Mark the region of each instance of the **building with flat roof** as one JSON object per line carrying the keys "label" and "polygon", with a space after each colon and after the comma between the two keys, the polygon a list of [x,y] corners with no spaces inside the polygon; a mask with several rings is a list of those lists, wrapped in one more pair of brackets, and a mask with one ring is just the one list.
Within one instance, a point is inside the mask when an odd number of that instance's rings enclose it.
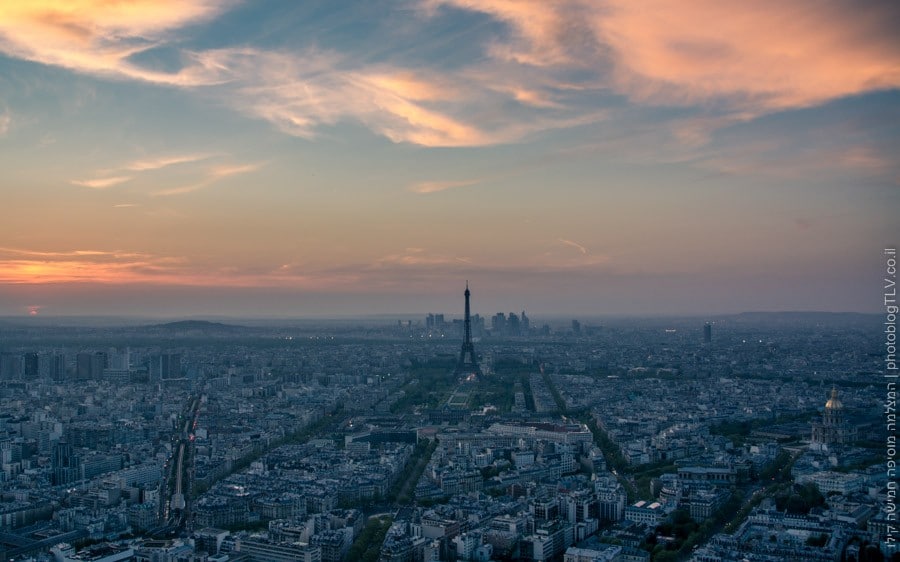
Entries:
{"label": "building with flat roof", "polygon": [[641,500],[632,505],[625,508],[624,519],[630,521],[645,524],[652,526],[658,525],[664,514],[664,512],[661,504],[657,502],[649,502]]}

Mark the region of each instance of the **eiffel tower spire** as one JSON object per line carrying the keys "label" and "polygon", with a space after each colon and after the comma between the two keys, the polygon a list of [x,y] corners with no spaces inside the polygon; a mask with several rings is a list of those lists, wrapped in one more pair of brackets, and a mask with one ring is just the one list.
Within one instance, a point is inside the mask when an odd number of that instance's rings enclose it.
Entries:
{"label": "eiffel tower spire", "polygon": [[464,293],[465,299],[464,338],[456,370],[456,374],[472,374],[481,375],[481,371],[477,359],[472,341],[471,334],[470,299],[470,291],[466,280],[466,288]]}

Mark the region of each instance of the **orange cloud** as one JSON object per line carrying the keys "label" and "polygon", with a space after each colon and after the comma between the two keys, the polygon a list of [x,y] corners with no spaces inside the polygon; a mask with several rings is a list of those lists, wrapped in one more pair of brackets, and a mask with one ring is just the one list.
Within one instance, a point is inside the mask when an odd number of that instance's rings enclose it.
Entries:
{"label": "orange cloud", "polygon": [[227,102],[243,112],[268,120],[286,133],[307,138],[315,137],[318,127],[349,119],[361,122],[374,131],[396,142],[407,142],[429,146],[470,146],[497,143],[496,136],[451,115],[446,111],[425,103],[453,99],[443,79],[382,68],[371,70],[340,70],[341,57],[312,50],[299,55],[246,49],[224,49],[208,55],[220,65],[230,68],[241,79],[235,84],[236,92],[228,94]]}
{"label": "orange cloud", "polygon": [[392,288],[407,290],[411,287],[426,286],[466,272],[476,272],[480,275],[513,275],[519,278],[524,274],[611,271],[608,256],[567,252],[550,252],[516,263],[503,259],[487,262],[470,257],[430,251],[424,248],[409,247],[395,253],[359,263],[336,266],[317,265],[310,263],[235,264],[215,265],[207,261],[137,252],[84,250],[66,251],[33,251],[0,247],[0,285],[13,286],[39,285],[48,286],[120,286],[124,285],[229,288],[281,288],[317,291],[357,291],[361,289]]}
{"label": "orange cloud", "polygon": [[[165,156],[135,161],[118,168],[113,168],[96,171],[104,177],[82,180],[70,180],[72,184],[95,189],[106,189],[134,179],[134,175],[111,175],[124,172],[136,172],[140,173],[157,170],[178,164],[191,163],[210,158],[211,154],[187,154],[179,155]],[[241,166],[234,170],[227,167],[214,169],[212,177],[221,177],[242,171],[250,171]]]}
{"label": "orange cloud", "polygon": [[539,0],[428,0],[426,6],[448,4],[489,15],[509,25],[511,32],[505,40],[495,43],[490,51],[497,59],[535,66],[594,67],[598,80],[640,102],[664,105],[682,105],[725,102],[733,110],[760,113],[815,105],[844,96],[900,86],[900,42],[895,41],[898,10],[895,3],[826,3],[807,0],[786,3],[776,0],[749,2],[654,0],[649,2],[564,0],[550,3]]}
{"label": "orange cloud", "polygon": [[225,178],[235,175],[253,172],[261,168],[264,164],[258,163],[250,164],[225,165],[212,168],[206,173],[206,177],[200,181],[196,183],[184,186],[156,191],[152,195],[159,196],[166,196],[179,195],[189,193],[209,187],[218,181]]}
{"label": "orange cloud", "polygon": [[786,3],[773,0],[758,2],[724,2],[709,0],[687,3],[670,0],[657,0],[650,4],[615,0],[605,11],[591,15],[598,36],[604,39],[616,53],[617,86],[637,99],[660,103],[693,103],[729,96],[736,106],[765,111],[811,106],[844,96],[900,86],[900,44],[896,40],[896,29],[891,29],[891,13],[897,10],[888,3],[861,5],[804,1]]}
{"label": "orange cloud", "polygon": [[391,93],[408,100],[419,101],[432,101],[458,99],[461,95],[456,85],[448,80],[433,76],[426,79],[409,71],[397,71],[387,70],[383,75],[377,72],[368,76],[360,76],[363,80],[376,90],[386,93]]}
{"label": "orange cloud", "polygon": [[543,108],[559,108],[563,107],[560,103],[553,101],[547,94],[535,90],[518,87],[512,87],[511,93],[515,100],[525,105]]}
{"label": "orange cloud", "polygon": [[[135,63],[135,55],[160,47],[175,44],[180,29],[215,16],[233,3],[208,0],[136,0],[132,2],[110,2],[106,0],[77,0],[67,3],[41,1],[0,4],[0,53],[97,76],[128,79],[186,88],[216,85],[224,87],[204,90],[204,95],[221,96],[223,102],[242,112],[269,121],[285,133],[311,139],[320,127],[352,120],[393,141],[428,146],[483,146],[517,141],[534,132],[568,126],[577,119],[542,85],[529,84],[530,78],[504,76],[488,68],[479,73],[466,69],[445,75],[426,70],[412,70],[384,64],[374,67],[314,48],[301,53],[276,52],[246,47],[195,51],[179,50],[181,69],[166,73]],[[535,4],[515,22],[536,45],[528,57],[510,54],[509,59],[521,62],[540,56],[548,62],[562,61],[568,54],[550,48],[554,36],[562,32],[544,32],[559,19],[566,34],[574,16]],[[202,158],[201,156],[136,162],[126,170],[145,171]],[[497,111],[510,99],[530,108],[561,113],[541,115],[519,115]],[[498,58],[505,47],[498,43],[492,49]]]}
{"label": "orange cloud", "polygon": [[373,97],[373,104],[383,110],[362,116],[362,120],[388,138],[395,142],[407,142],[427,146],[469,146],[493,144],[492,135],[473,126],[438,111],[431,110],[403,98],[375,90]]}
{"label": "orange cloud", "polygon": [[574,248],[579,251],[583,256],[589,253],[586,247],[573,241],[567,239],[559,238],[558,241],[563,244]]}
{"label": "orange cloud", "polygon": [[481,180],[474,180],[452,181],[428,181],[415,184],[409,187],[409,190],[415,193],[425,194],[438,192],[458,187],[464,187],[474,185],[481,182]]}
{"label": "orange cloud", "polygon": [[[494,38],[487,47],[487,58],[445,73],[366,62],[313,48],[302,52],[278,52],[246,47],[195,51],[179,50],[182,68],[166,73],[137,64],[134,55],[177,43],[177,33],[188,26],[211,19],[235,3],[210,0],[74,0],[67,2],[39,0],[0,3],[0,53],[93,75],[144,81],[185,88],[218,85],[201,91],[244,113],[268,121],[286,133],[312,139],[322,127],[352,120],[393,141],[428,146],[482,146],[522,141],[533,133],[594,122],[603,117],[591,92],[615,92],[635,102],[656,105],[703,105],[714,113],[743,121],[769,112],[816,105],[841,97],[900,86],[900,42],[896,42],[897,3],[821,3],[813,0],[744,2],[655,0],[636,2],[624,0],[420,0],[432,17],[445,5],[482,13],[506,25],[507,32]],[[703,145],[720,122],[714,119],[697,126],[685,125],[674,130],[678,138],[689,147]],[[133,172],[205,158],[200,155],[134,163]],[[0,134],[9,126],[7,114],[0,116]]]}
{"label": "orange cloud", "polygon": [[135,171],[144,171],[160,169],[174,165],[195,162],[209,158],[213,155],[207,154],[189,154],[185,155],[167,156],[135,161],[125,166],[125,169]]}
{"label": "orange cloud", "polygon": [[[127,182],[144,173],[152,173],[157,170],[177,165],[197,162],[212,158],[213,154],[186,154],[165,156],[139,160],[126,164],[118,168],[111,168],[97,171],[102,177],[84,180],[71,180],[70,183],[77,185],[94,189],[106,189]],[[198,176],[195,182],[189,185],[157,191],[153,195],[174,195],[187,193],[208,187],[221,179],[234,175],[253,172],[262,167],[263,163],[237,164],[225,164],[190,171]],[[138,173],[134,175],[110,175],[126,171]],[[134,206],[128,204],[115,206],[121,207]]]}
{"label": "orange cloud", "polygon": [[206,180],[199,183],[184,185],[177,187],[160,190],[153,193],[154,196],[169,196],[186,194],[203,189],[212,185],[213,181],[211,180]]}
{"label": "orange cloud", "polygon": [[697,167],[712,170],[719,173],[750,176],[758,176],[789,179],[797,181],[823,180],[827,178],[833,178],[838,174],[845,174],[851,177],[864,177],[887,182],[896,173],[897,164],[889,155],[869,146],[829,147],[798,151],[782,142],[763,142],[713,150],[708,154],[693,161]]}
{"label": "orange cloud", "polygon": [[98,250],[76,250],[60,252],[42,251],[36,251],[17,248],[0,247],[0,256],[5,254],[10,255],[19,255],[31,257],[54,258],[80,256],[100,256],[104,255],[113,256],[134,256],[138,254],[123,254],[119,252],[109,252]]}
{"label": "orange cloud", "polygon": [[373,267],[379,269],[384,267],[397,266],[405,267],[410,266],[441,266],[452,265],[458,262],[469,264],[472,262],[467,258],[461,258],[437,254],[427,253],[424,248],[410,247],[412,248],[406,248],[404,252],[380,257],[375,263]]}
{"label": "orange cloud", "polygon": [[0,51],[12,56],[45,64],[60,66],[81,72],[122,77],[172,85],[193,85],[219,82],[218,70],[205,64],[203,58],[186,54],[184,67],[176,73],[163,73],[141,67],[128,60],[131,56],[162,44],[170,31],[210,18],[226,7],[229,2],[217,2],[210,0],[136,0],[128,1],[88,0],[72,0],[65,2],[49,0],[31,0],[24,2],[0,2]]}
{"label": "orange cloud", "polygon": [[[247,48],[207,51],[206,56],[211,65],[228,68],[233,79],[224,95],[224,102],[244,113],[267,120],[285,133],[306,138],[315,138],[320,127],[344,121],[355,121],[397,143],[409,143],[427,146],[484,146],[518,141],[535,132],[596,121],[600,114],[579,115],[551,101],[546,93],[520,86],[517,80],[493,76],[488,72],[461,71],[447,75],[391,67],[384,65],[372,68],[356,67],[341,56],[312,49],[302,53],[271,52]],[[532,108],[553,109],[558,111],[540,115],[514,115],[497,111],[507,99],[515,99]]]}
{"label": "orange cloud", "polygon": [[450,4],[460,8],[485,13],[509,25],[512,33],[506,41],[497,40],[490,44],[490,53],[496,58],[522,64],[546,67],[554,65],[570,65],[581,57],[584,48],[597,43],[584,15],[585,10],[591,9],[591,4],[580,1],[508,0],[428,0],[424,3],[432,13],[434,8],[442,4]]}
{"label": "orange cloud", "polygon": [[358,280],[353,273],[324,271],[309,273],[302,273],[279,267],[268,269],[232,267],[211,268],[203,264],[195,264],[186,258],[154,255],[142,253],[83,250],[67,251],[34,251],[11,248],[0,248],[0,284],[15,285],[76,284],[141,284],[216,287],[297,287],[315,289],[336,286]]}
{"label": "orange cloud", "polygon": [[228,165],[216,167],[210,171],[210,175],[215,178],[222,178],[234,175],[252,172],[261,168],[263,164],[253,163],[249,164]]}
{"label": "orange cloud", "polygon": [[146,254],[130,252],[90,250],[52,251],[37,251],[14,248],[0,248],[0,283],[15,284],[38,284],[68,282],[126,282],[144,279],[148,276],[174,271],[176,266],[181,260],[174,258],[159,258]]}
{"label": "orange cloud", "polygon": [[844,166],[864,171],[881,172],[888,170],[892,167],[893,161],[887,158],[871,147],[867,146],[854,146],[849,148],[839,155],[837,161]]}
{"label": "orange cloud", "polygon": [[105,189],[128,181],[133,178],[130,176],[117,176],[113,177],[99,178],[87,180],[71,180],[72,184],[95,189]]}

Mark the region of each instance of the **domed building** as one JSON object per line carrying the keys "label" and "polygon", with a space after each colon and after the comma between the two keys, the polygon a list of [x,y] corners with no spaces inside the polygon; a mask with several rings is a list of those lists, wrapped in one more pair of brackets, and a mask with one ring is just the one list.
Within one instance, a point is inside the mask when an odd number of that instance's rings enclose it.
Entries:
{"label": "domed building", "polygon": [[828,448],[829,446],[850,444],[857,439],[857,428],[849,426],[844,416],[844,406],[839,398],[837,388],[832,388],[831,395],[825,405],[821,422],[813,422],[812,427],[812,443],[814,448]]}

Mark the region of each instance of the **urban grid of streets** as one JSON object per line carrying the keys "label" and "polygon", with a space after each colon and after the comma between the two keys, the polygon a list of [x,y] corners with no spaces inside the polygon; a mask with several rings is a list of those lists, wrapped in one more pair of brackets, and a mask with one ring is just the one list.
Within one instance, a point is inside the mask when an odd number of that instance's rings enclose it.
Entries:
{"label": "urban grid of streets", "polygon": [[45,557],[50,549],[61,559],[164,555],[199,560],[208,555],[250,559],[431,559],[562,559],[570,554],[613,560],[724,559],[737,551],[749,560],[866,558],[891,551],[890,480],[881,449],[886,441],[874,379],[879,370],[877,319],[858,315],[744,315],[719,319],[707,327],[698,319],[555,323],[533,327],[525,314],[470,321],[481,374],[458,372],[462,324],[430,317],[391,325],[273,326],[241,327],[195,322],[152,326],[80,329],[40,327],[7,331],[2,359],[3,545],[5,558]]}

